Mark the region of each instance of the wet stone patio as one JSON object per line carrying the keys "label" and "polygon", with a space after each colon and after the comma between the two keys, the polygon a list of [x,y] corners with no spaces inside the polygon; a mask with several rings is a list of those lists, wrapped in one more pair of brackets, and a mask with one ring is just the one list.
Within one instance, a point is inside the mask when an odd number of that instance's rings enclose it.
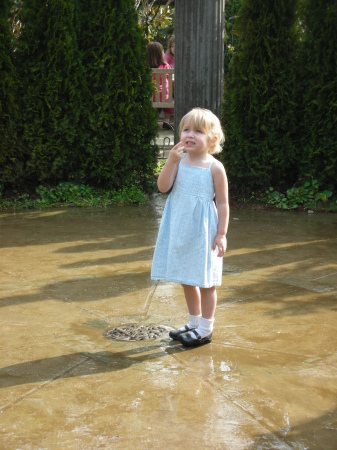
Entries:
{"label": "wet stone patio", "polygon": [[113,207],[106,209],[76,208],[18,212],[1,212],[0,217],[0,304],[1,308],[0,429],[0,449],[187,449],[337,449],[337,215],[237,209],[231,212],[227,254],[224,261],[223,284],[218,290],[218,303],[212,344],[188,350],[165,334],[152,339],[126,340],[108,339],[105,335],[110,329],[135,325],[149,328],[182,326],[186,321],[186,308],[181,286],[169,283],[150,281],[151,260],[165,197],[157,194],[148,205],[140,207]]}

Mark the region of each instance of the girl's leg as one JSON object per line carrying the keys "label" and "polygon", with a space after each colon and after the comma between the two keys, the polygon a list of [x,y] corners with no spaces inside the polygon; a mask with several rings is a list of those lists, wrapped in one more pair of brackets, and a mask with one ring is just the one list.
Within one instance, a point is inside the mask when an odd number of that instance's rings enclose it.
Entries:
{"label": "girl's leg", "polygon": [[182,284],[184,291],[185,298],[188,309],[190,315],[196,316],[201,314],[201,296],[200,289],[197,287],[189,285]]}
{"label": "girl's leg", "polygon": [[[191,326],[195,318],[192,316],[199,316],[193,325],[199,324],[196,330],[201,337],[203,338],[211,334],[213,330],[214,316],[217,303],[217,292],[215,287],[207,288],[200,288],[188,285],[182,285],[184,289],[185,297],[190,316],[190,324]],[[199,323],[200,312],[202,316]]]}
{"label": "girl's leg", "polygon": [[[193,346],[198,345],[204,343],[209,343],[212,339],[211,334],[213,330],[214,317],[217,301],[217,294],[215,286],[210,288],[200,288],[201,308],[202,316],[199,325],[195,330],[190,332],[188,336],[182,335],[180,341],[184,344],[188,346]],[[199,334],[199,338],[197,337]]]}
{"label": "girl's leg", "polygon": [[206,319],[214,319],[215,311],[217,303],[217,294],[216,289],[214,286],[210,288],[200,288],[201,298],[201,307],[202,317]]}
{"label": "girl's leg", "polygon": [[[200,288],[201,294],[201,306],[202,316],[198,327],[195,331],[202,337],[200,338],[205,338],[209,336],[213,332],[214,317],[217,301],[217,294],[215,286],[210,288]],[[196,334],[193,335],[196,336]]]}
{"label": "girl's leg", "polygon": [[171,330],[168,335],[173,339],[178,339],[179,335],[189,330],[197,328],[200,322],[201,314],[201,301],[200,290],[198,287],[187,285],[182,284],[184,291],[185,298],[189,313],[189,319],[188,324],[176,330]]}

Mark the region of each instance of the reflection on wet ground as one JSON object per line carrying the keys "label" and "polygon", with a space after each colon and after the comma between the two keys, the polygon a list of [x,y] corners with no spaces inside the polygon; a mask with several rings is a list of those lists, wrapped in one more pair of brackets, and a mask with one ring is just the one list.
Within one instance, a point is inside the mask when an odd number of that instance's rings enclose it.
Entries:
{"label": "reflection on wet ground", "polygon": [[132,449],[190,448],[215,449],[337,449],[337,335],[337,261],[337,215],[271,211],[233,210],[231,214],[227,253],[224,263],[223,284],[218,291],[218,305],[212,345],[187,350],[167,337],[153,341],[112,341],[104,338],[103,333],[109,328],[132,324],[179,326],[186,322],[186,310],[181,286],[169,283],[155,283],[150,280],[151,261],[165,196],[155,196],[147,206],[100,209],[67,209],[0,213],[0,278],[1,338],[0,398],[1,404],[0,449],[94,449],[101,448]]}

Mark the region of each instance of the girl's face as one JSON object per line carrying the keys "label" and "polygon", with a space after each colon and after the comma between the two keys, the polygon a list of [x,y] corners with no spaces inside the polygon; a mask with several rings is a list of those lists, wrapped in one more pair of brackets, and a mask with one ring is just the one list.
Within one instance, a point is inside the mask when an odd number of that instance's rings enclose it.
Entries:
{"label": "girl's face", "polygon": [[172,43],[170,49],[172,54],[174,55],[175,53],[175,43]]}
{"label": "girl's face", "polygon": [[204,130],[198,129],[194,126],[190,124],[184,124],[181,134],[180,141],[185,148],[186,152],[191,154],[200,155],[207,154],[209,150],[210,142],[211,144],[210,138]]}

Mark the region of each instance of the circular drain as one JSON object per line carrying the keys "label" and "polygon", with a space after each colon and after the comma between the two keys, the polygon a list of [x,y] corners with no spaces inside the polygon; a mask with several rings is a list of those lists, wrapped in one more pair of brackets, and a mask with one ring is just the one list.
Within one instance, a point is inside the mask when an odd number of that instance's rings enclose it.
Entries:
{"label": "circular drain", "polygon": [[152,340],[158,340],[162,338],[167,336],[170,329],[172,328],[162,325],[158,326],[133,324],[134,325],[128,325],[117,327],[112,328],[107,330],[103,332],[103,336],[108,339],[120,341],[129,341]]}

